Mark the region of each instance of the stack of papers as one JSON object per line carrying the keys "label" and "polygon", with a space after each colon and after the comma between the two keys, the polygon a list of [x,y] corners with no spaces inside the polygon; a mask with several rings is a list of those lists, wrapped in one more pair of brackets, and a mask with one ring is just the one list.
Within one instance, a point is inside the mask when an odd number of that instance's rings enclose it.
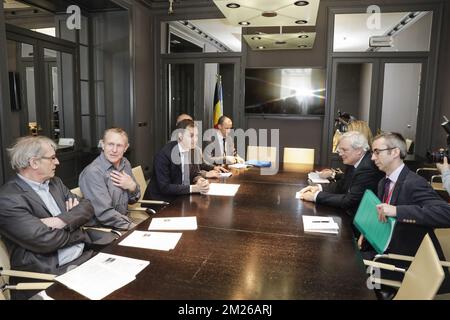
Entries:
{"label": "stack of papers", "polygon": [[321,178],[320,179],[319,172],[315,171],[317,172],[312,172],[308,173],[308,178],[311,182],[316,184],[319,183],[330,183],[329,179]]}
{"label": "stack of papers", "polygon": [[175,217],[157,218],[153,218],[148,228],[148,230],[197,230],[197,220],[195,216],[190,217]]}
{"label": "stack of papers", "polygon": [[171,250],[175,248],[183,233],[154,232],[140,231],[133,231],[129,236],[119,243],[119,245],[125,246],[159,250],[167,251]]}
{"label": "stack of papers", "polygon": [[220,172],[219,175],[219,177],[224,178],[229,177],[233,174],[230,172]]}
{"label": "stack of papers", "polygon": [[149,261],[135,259],[109,254],[99,253],[88,261],[66,273],[55,278],[55,280],[86,297],[93,300],[99,300],[105,297],[111,293],[134,280],[137,274],[143,270],[149,263]]}
{"label": "stack of papers", "polygon": [[328,233],[333,234],[338,234],[339,229],[339,225],[334,221],[332,217],[312,216],[302,216],[303,220],[304,231],[307,232]]}
{"label": "stack of papers", "polygon": [[214,183],[210,183],[209,186],[209,190],[207,194],[207,195],[226,196],[234,196],[237,192],[240,186],[239,184],[234,184]]}

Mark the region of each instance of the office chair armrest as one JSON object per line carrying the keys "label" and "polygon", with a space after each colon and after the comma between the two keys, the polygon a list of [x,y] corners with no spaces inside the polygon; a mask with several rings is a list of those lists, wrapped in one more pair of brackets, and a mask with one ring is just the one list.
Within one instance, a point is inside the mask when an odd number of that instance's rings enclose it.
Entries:
{"label": "office chair armrest", "polygon": [[27,278],[44,280],[53,281],[56,276],[57,275],[50,274],[31,272],[12,270],[6,270],[0,269],[0,275],[5,276],[10,276]]}
{"label": "office chair armrest", "polygon": [[[436,182],[442,183],[442,175],[440,174],[436,175],[431,176],[431,180],[430,178],[431,183]],[[434,181],[437,179],[439,181]]]}
{"label": "office chair armrest", "polygon": [[396,288],[400,288],[401,284],[401,282],[399,281],[385,279],[381,278],[377,278],[372,275],[369,278],[370,281],[375,284],[380,284]]}
{"label": "office chair armrest", "polygon": [[154,200],[139,200],[138,203],[144,204],[148,204],[163,205],[167,205],[171,204],[169,202]]}
{"label": "office chair armrest", "polygon": [[83,230],[95,230],[105,232],[109,232],[114,233],[120,236],[122,236],[122,233],[120,231],[109,228],[93,227],[82,227]]}
{"label": "office chair armrest", "polygon": [[147,213],[156,214],[156,211],[153,209],[146,207],[129,207],[128,210],[130,212],[134,211],[135,212],[143,212]]}
{"label": "office chair armrest", "polygon": [[423,168],[419,168],[416,170],[416,174],[418,174],[422,171],[433,171],[438,172],[440,171],[436,168],[421,167]]}
{"label": "office chair armrest", "polygon": [[395,265],[384,263],[377,262],[369,260],[363,260],[365,265],[368,266],[383,269],[392,271],[405,273],[406,271],[405,269],[396,267]]}
{"label": "office chair armrest", "polygon": [[42,283],[36,282],[38,283],[19,283],[16,285],[7,285],[3,288],[5,289],[8,290],[44,290],[51,286],[54,283],[52,282],[40,282]]}
{"label": "office chair armrest", "polygon": [[[396,260],[407,261],[413,262],[414,257],[404,255],[392,254],[383,254],[381,255],[376,255],[373,261],[374,262],[379,263],[375,261],[380,258],[384,258]],[[441,266],[446,267],[450,267],[450,261],[440,261]]]}

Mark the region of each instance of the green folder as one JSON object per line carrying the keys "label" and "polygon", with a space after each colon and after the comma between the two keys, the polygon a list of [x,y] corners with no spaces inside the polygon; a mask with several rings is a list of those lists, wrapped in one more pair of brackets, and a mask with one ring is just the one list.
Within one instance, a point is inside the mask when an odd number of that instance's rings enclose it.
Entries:
{"label": "green folder", "polygon": [[383,253],[387,248],[390,242],[395,225],[396,219],[389,216],[386,223],[379,221],[376,206],[381,203],[377,196],[370,190],[366,190],[359,206],[353,222],[359,231],[363,234],[365,238],[379,254]]}

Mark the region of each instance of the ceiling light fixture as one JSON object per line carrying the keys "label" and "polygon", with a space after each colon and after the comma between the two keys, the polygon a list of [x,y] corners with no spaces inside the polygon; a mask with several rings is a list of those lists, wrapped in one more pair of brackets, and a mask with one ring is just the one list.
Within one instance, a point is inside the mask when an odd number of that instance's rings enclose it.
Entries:
{"label": "ceiling light fixture", "polygon": [[299,48],[307,48],[307,46],[305,45],[298,45]]}
{"label": "ceiling light fixture", "polygon": [[225,6],[232,9],[234,9],[239,8],[240,6],[239,4],[235,3],[230,3]]}
{"label": "ceiling light fixture", "polygon": [[257,49],[264,49],[266,47],[262,46],[258,46]]}
{"label": "ceiling light fixture", "polygon": [[238,23],[240,24],[238,25],[250,25],[250,23],[246,21],[242,21]]}
{"label": "ceiling light fixture", "polygon": [[296,1],[294,4],[294,5],[299,6],[305,6],[309,4],[309,2],[307,1]]}
{"label": "ceiling light fixture", "polygon": [[286,41],[277,41],[273,43],[276,45],[282,45],[286,44]]}
{"label": "ceiling light fixture", "polygon": [[261,40],[261,37],[255,36],[250,38],[252,39],[250,40]]}
{"label": "ceiling light fixture", "polygon": [[308,35],[299,35],[298,38],[308,38]]}
{"label": "ceiling light fixture", "polygon": [[272,11],[265,11],[267,12],[263,12],[262,15],[264,17],[270,18],[272,17],[276,17],[277,15],[277,13]]}
{"label": "ceiling light fixture", "polygon": [[306,24],[309,23],[305,20],[296,20],[295,23],[298,24]]}

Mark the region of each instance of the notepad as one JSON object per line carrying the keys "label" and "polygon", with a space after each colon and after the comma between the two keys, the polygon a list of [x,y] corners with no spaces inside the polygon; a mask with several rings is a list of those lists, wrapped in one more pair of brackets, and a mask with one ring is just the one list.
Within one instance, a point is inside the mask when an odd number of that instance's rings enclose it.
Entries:
{"label": "notepad", "polygon": [[235,196],[240,186],[239,184],[235,184],[215,183],[210,183],[209,188],[207,195],[222,196]]}
{"label": "notepad", "polygon": [[319,172],[311,172],[309,173],[308,174],[308,178],[312,183],[319,184],[326,183],[330,183],[329,179],[321,178],[320,179]]}
{"label": "notepad", "polygon": [[304,231],[307,232],[328,233],[331,234],[338,234],[339,230],[339,225],[334,221],[332,217],[314,216],[302,216],[303,222]]}
{"label": "notepad", "polygon": [[189,217],[175,217],[157,218],[153,218],[148,228],[148,230],[197,230],[197,220],[195,216]]}
{"label": "notepad", "polygon": [[395,225],[396,219],[388,216],[386,224],[378,220],[378,213],[376,207],[381,202],[375,194],[370,190],[366,190],[359,206],[353,222],[357,229],[363,234],[365,238],[379,254],[383,253],[387,248],[390,242]]}
{"label": "notepad", "polygon": [[86,262],[66,273],[55,278],[55,280],[88,298],[94,300],[98,300],[103,298],[118,289],[124,286],[135,279],[136,275],[149,265],[149,261],[142,260],[109,254],[103,253],[99,253]]}
{"label": "notepad", "polygon": [[175,248],[183,233],[163,232],[156,232],[140,231],[136,230],[119,243],[119,245],[124,246],[136,247],[140,248],[167,251],[171,250]]}

